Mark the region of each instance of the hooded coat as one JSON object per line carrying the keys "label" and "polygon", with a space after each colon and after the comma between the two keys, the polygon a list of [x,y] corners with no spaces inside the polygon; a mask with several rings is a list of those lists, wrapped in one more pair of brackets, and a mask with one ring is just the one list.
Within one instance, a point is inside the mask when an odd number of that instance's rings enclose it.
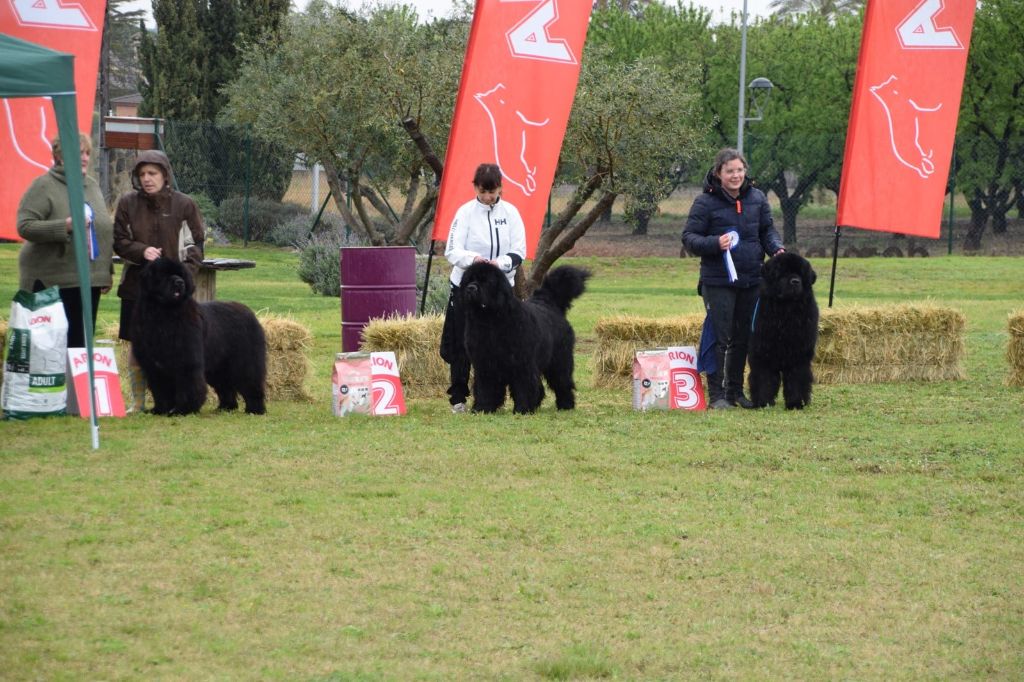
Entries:
{"label": "hooded coat", "polygon": [[[141,267],[145,263],[144,252],[150,246],[161,249],[163,257],[176,261],[182,260],[179,254],[179,235],[183,227],[188,229],[195,244],[188,247],[186,262],[197,267],[202,261],[205,235],[202,217],[197,205],[189,196],[173,189],[174,181],[171,165],[166,154],[157,150],[147,150],[139,154],[131,173],[131,180],[134,190],[123,194],[119,199],[114,220],[114,250],[125,262],[122,279],[116,294],[123,299],[134,300],[138,299]],[[165,186],[157,193],[151,196],[143,190],[139,178],[139,168],[145,164],[157,165],[164,170]]]}
{"label": "hooded coat", "polygon": [[[752,185],[749,179],[745,179],[735,200],[726,194],[719,178],[710,170],[705,178],[704,192],[694,200],[681,239],[689,252],[701,257],[700,279],[702,283],[713,286],[732,286],[744,288],[759,286],[761,267],[766,254],[773,254],[783,248],[783,243],[774,227],[769,204],[763,192]],[[737,231],[740,243],[732,250],[732,257],[739,279],[734,283],[730,283],[718,237],[731,231]]]}
{"label": "hooded coat", "polygon": [[[70,215],[64,165],[55,165],[44,175],[34,180],[20,202],[17,214],[17,227],[19,236],[26,240],[19,253],[19,288],[31,292],[36,279],[48,287],[76,288],[80,285],[71,234],[67,232],[65,221]],[[109,288],[112,282],[112,224],[102,194],[96,181],[86,174],[83,179],[85,201],[92,209],[98,255],[90,261],[90,283],[92,287]]]}

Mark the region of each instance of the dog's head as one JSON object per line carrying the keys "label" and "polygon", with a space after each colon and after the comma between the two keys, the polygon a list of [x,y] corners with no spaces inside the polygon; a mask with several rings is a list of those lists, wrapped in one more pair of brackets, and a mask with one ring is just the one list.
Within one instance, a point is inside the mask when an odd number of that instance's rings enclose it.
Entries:
{"label": "dog's head", "polygon": [[460,285],[464,303],[468,309],[492,312],[500,312],[505,311],[515,304],[516,299],[513,288],[502,271],[489,263],[475,263],[467,268],[463,274]]}
{"label": "dog's head", "polygon": [[171,306],[178,305],[190,299],[194,293],[195,287],[191,275],[185,266],[180,263],[163,257],[147,263],[142,270],[140,284],[142,296],[154,302],[164,306]]}
{"label": "dog's head", "polygon": [[801,299],[813,294],[812,287],[816,280],[816,274],[811,265],[807,260],[798,254],[790,252],[784,252],[769,259],[762,267],[762,275],[761,296],[779,299]]}

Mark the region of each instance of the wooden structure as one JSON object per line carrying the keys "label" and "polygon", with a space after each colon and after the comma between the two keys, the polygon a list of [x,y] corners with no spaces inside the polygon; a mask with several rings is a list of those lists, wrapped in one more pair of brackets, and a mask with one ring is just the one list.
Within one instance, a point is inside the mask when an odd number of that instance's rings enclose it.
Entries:
{"label": "wooden structure", "polygon": [[133,149],[138,150],[161,149],[158,139],[163,137],[163,120],[154,118],[123,117],[117,116],[106,116],[104,120],[104,144],[107,149]]}

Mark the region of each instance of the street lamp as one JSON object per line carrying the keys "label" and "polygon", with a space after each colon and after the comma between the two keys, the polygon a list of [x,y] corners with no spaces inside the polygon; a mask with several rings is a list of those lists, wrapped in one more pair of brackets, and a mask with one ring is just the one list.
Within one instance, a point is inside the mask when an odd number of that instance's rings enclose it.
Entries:
{"label": "street lamp", "polygon": [[773,85],[769,79],[761,77],[753,79],[745,88],[750,90],[757,116],[750,117],[746,116],[745,89],[744,85],[746,78],[747,24],[747,0],[744,0],[741,21],[741,45],[738,108],[737,151],[743,154],[744,126],[746,121],[761,121],[763,113],[763,107],[769,98]]}

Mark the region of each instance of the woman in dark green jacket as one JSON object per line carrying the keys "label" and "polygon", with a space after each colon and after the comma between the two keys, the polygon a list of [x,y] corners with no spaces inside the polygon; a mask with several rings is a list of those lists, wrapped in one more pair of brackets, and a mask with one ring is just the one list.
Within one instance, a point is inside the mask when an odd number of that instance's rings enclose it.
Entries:
{"label": "woman in dark green jacket", "polygon": [[[52,143],[54,166],[45,174],[33,181],[21,200],[17,214],[17,232],[25,241],[19,253],[19,287],[30,292],[53,286],[58,287],[68,322],[68,347],[86,347],[80,288],[72,238],[72,225],[65,176],[65,166],[59,138],[55,138]],[[113,224],[97,182],[86,174],[92,149],[90,137],[80,133],[81,146],[78,158],[83,176],[84,194],[89,247],[93,329],[95,325],[100,295],[112,286]]]}

